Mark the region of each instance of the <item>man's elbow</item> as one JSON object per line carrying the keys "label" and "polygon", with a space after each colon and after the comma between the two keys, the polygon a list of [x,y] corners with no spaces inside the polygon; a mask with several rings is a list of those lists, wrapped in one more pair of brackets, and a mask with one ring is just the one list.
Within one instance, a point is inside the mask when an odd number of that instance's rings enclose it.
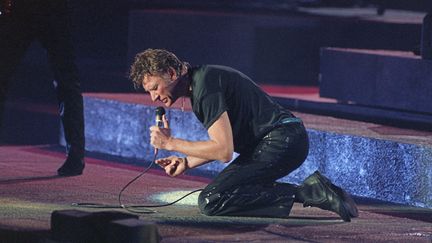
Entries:
{"label": "man's elbow", "polygon": [[234,153],[233,149],[224,149],[226,150],[222,153],[221,154],[221,158],[219,160],[224,163],[227,163],[231,161],[233,157],[233,151]]}

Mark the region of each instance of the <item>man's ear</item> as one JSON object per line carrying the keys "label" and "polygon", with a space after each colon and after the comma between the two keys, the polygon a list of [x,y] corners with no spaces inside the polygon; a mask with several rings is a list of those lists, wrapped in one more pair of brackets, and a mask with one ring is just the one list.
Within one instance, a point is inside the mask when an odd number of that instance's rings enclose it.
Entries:
{"label": "man's ear", "polygon": [[168,70],[168,72],[172,80],[176,80],[178,77],[177,78],[177,73],[175,69],[171,67],[169,67]]}

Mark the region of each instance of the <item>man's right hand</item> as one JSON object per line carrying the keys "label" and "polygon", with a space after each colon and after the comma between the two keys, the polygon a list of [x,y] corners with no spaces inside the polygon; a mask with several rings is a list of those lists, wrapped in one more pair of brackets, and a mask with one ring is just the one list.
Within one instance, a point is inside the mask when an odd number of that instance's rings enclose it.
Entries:
{"label": "man's right hand", "polygon": [[169,156],[171,157],[163,158],[159,159],[154,162],[165,169],[166,174],[173,177],[177,176],[185,172],[188,167],[186,158],[182,158],[175,156]]}

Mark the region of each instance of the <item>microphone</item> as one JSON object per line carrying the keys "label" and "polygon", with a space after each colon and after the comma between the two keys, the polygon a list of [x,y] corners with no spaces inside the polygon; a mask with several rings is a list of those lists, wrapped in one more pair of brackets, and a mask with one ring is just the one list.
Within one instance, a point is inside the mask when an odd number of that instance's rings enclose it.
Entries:
{"label": "microphone", "polygon": [[165,109],[162,107],[160,106],[155,109],[155,122],[156,126],[161,127],[163,127],[163,122],[162,117],[165,113]]}
{"label": "microphone", "polygon": [[[160,106],[155,109],[155,122],[156,126],[161,127],[165,126],[163,124],[162,116],[165,114],[165,109],[162,107]],[[154,151],[155,156],[158,152],[158,150],[156,147],[154,150]]]}

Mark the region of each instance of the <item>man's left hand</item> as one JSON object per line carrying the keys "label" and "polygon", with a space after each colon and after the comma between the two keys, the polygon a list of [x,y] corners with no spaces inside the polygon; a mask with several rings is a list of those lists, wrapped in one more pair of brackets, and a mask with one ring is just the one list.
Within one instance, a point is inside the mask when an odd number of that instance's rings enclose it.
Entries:
{"label": "man's left hand", "polygon": [[170,175],[170,176],[174,177],[183,173],[188,168],[187,161],[185,158],[181,158],[176,156],[170,156],[170,157],[159,159],[154,162],[165,169],[166,174]]}

